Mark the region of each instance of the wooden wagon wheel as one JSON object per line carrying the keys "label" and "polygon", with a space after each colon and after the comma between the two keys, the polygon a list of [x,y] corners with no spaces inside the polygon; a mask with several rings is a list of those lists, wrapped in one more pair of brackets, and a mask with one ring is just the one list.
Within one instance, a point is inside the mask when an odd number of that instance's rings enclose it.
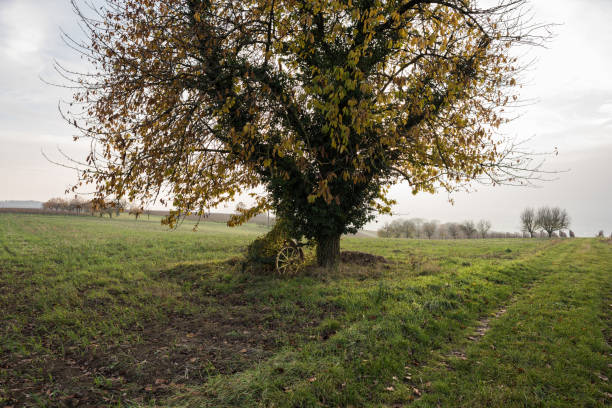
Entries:
{"label": "wooden wagon wheel", "polygon": [[295,274],[299,270],[304,258],[302,250],[295,241],[287,241],[283,247],[279,251],[276,257],[276,270],[279,275],[288,275]]}

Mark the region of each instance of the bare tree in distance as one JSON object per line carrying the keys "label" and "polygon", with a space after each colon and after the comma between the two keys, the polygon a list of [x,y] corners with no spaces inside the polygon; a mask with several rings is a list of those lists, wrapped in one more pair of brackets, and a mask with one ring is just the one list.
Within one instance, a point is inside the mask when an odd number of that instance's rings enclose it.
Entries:
{"label": "bare tree in distance", "polygon": [[414,227],[415,234],[414,237],[417,238],[421,238],[423,234],[423,224],[426,220],[419,218],[414,218],[410,220],[410,221]]}
{"label": "bare tree in distance", "polygon": [[474,222],[470,220],[467,220],[460,224],[460,228],[466,236],[468,238],[472,238],[473,236],[477,231],[476,227]]}
{"label": "bare tree in distance", "polygon": [[411,238],[418,237],[418,229],[416,224],[411,220],[407,220],[402,223],[401,227],[403,232],[407,238]]}
{"label": "bare tree in distance", "polygon": [[533,208],[527,208],[523,210],[520,216],[522,230],[529,233],[531,238],[535,237],[536,230],[538,229],[537,220],[536,214]]}
{"label": "bare tree in distance", "polygon": [[56,197],[48,200],[47,202],[43,203],[43,208],[46,209],[57,211],[63,211],[67,210],[69,205],[67,200],[66,200],[62,198]]}
{"label": "bare tree in distance", "polygon": [[144,213],[144,209],[142,207],[135,205],[134,205],[129,208],[129,215],[134,215],[136,220],[138,220],[139,216],[143,214]]}
{"label": "bare tree in distance", "polygon": [[602,230],[600,230],[596,236],[596,237],[601,238],[605,237],[604,236],[604,231]]}
{"label": "bare tree in distance", "polygon": [[42,208],[45,210],[53,210],[53,204],[52,200],[48,200],[42,204]]}
{"label": "bare tree in distance", "polygon": [[443,240],[448,238],[448,225],[444,224],[442,224],[438,226],[437,233],[438,238],[443,239]]}
{"label": "bare tree in distance", "polygon": [[85,202],[86,201],[82,199],[75,195],[75,197],[69,201],[68,206],[68,207],[71,212],[75,212],[76,214],[80,214],[83,210]]}
{"label": "bare tree in distance", "polygon": [[487,220],[480,220],[477,225],[476,227],[481,238],[486,238],[488,233],[491,228],[491,222]]}
{"label": "bare tree in distance", "polygon": [[569,237],[571,238],[575,238],[575,232],[574,234],[573,230],[569,230]]}
{"label": "bare tree in distance", "polygon": [[429,221],[424,223],[423,222],[422,229],[424,233],[428,239],[431,239],[436,232],[436,231],[438,227],[437,222],[433,221]]}
{"label": "bare tree in distance", "polygon": [[570,223],[570,219],[566,211],[558,207],[543,207],[538,209],[536,217],[536,224],[545,231],[547,232],[549,238],[553,237],[554,232],[568,228]]}
{"label": "bare tree in distance", "polygon": [[88,213],[92,216],[94,216],[95,212],[96,209],[93,201],[89,200],[83,203],[83,211]]}
{"label": "bare tree in distance", "polygon": [[453,239],[457,239],[459,236],[461,232],[461,229],[459,225],[455,223],[450,223],[447,225],[447,229],[449,234]]}
{"label": "bare tree in distance", "polygon": [[114,205],[115,210],[115,214],[117,217],[128,208],[128,204],[127,200],[123,199],[121,199],[115,201],[113,207]]}

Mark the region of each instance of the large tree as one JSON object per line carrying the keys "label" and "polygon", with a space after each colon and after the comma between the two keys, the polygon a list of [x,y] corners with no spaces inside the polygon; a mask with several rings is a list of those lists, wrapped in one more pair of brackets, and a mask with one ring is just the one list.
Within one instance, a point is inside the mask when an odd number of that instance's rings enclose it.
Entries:
{"label": "large tree", "polygon": [[244,209],[238,222],[270,208],[291,222],[295,234],[316,240],[318,264],[331,267],[338,261],[340,235],[358,230],[378,211],[388,211],[392,202],[385,197],[389,186],[403,179],[408,182],[413,192],[453,191],[476,179],[514,183],[524,175],[529,158],[502,141],[495,131],[505,120],[504,107],[516,100],[517,61],[512,55],[513,45],[538,43],[537,27],[525,25],[523,15],[524,0],[501,0],[488,8],[472,0],[107,0],[104,6],[88,9],[74,5],[89,39],[83,42],[66,40],[94,66],[87,74],[64,72],[80,89],[64,115],[93,142],[81,183],[95,184],[100,201],[109,196],[147,203],[159,197],[170,197],[174,210],[166,221],[172,226],[183,213],[201,213],[246,191],[259,191],[254,208]]}

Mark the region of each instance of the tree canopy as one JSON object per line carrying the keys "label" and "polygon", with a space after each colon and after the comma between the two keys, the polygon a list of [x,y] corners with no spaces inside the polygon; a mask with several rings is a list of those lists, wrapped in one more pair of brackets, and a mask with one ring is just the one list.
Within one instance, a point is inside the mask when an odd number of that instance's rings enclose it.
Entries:
{"label": "tree canopy", "polygon": [[243,209],[236,223],[269,208],[290,221],[296,234],[318,241],[318,264],[332,266],[338,259],[340,235],[360,229],[377,212],[389,211],[388,188],[399,181],[407,180],[413,192],[453,191],[474,180],[519,183],[529,169],[530,158],[499,137],[497,130],[506,120],[504,108],[516,101],[518,62],[512,55],[513,45],[538,43],[539,30],[524,20],[525,0],[500,0],[495,6],[481,6],[474,0],[105,0],[104,7],[90,9],[73,3],[88,36],[88,41],[65,40],[94,66],[87,74],[62,71],[79,88],[64,115],[93,143],[80,184],[94,184],[100,199],[111,196],[144,202],[155,200],[160,195],[170,197],[174,210],[166,221],[172,226],[183,213],[202,213],[247,191],[259,191],[254,208]]}

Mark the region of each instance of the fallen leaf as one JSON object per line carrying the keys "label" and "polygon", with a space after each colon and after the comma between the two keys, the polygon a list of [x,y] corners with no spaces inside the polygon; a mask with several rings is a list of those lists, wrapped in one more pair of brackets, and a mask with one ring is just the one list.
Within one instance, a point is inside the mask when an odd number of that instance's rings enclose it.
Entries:
{"label": "fallen leaf", "polygon": [[607,381],[606,382],[609,380],[608,377],[602,374],[598,374],[597,376],[603,381]]}
{"label": "fallen leaf", "polygon": [[155,385],[165,384],[168,383],[168,380],[164,379],[156,379],[155,381]]}
{"label": "fallen leaf", "polygon": [[244,348],[240,350],[240,353],[245,353],[248,351],[246,350],[248,349]]}
{"label": "fallen leaf", "polygon": [[311,383],[316,381],[316,377],[312,377],[308,379],[309,383],[310,381]]}
{"label": "fallen leaf", "polygon": [[392,386],[388,386],[390,387],[386,387],[385,390],[388,391],[394,391],[394,387]]}
{"label": "fallen leaf", "polygon": [[417,388],[413,387],[413,391],[414,395],[421,396],[421,391]]}

